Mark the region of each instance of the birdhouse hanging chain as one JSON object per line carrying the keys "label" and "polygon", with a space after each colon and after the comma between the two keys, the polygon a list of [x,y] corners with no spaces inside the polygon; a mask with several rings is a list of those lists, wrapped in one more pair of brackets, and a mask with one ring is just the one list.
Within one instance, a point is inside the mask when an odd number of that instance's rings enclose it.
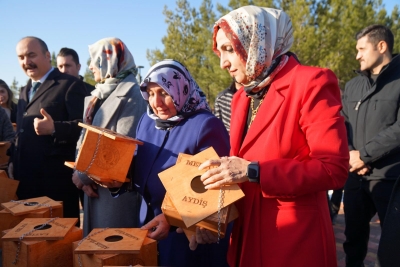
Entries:
{"label": "birdhouse hanging chain", "polygon": [[50,223],[54,221],[60,217],[55,217],[57,218],[53,218],[47,221],[40,226],[35,228],[21,235],[19,238],[17,246],[16,256],[13,262],[14,265],[16,265],[18,261],[21,245],[21,243],[25,236],[27,236],[38,230],[40,230],[42,229]]}
{"label": "birdhouse hanging chain", "polygon": [[98,153],[98,152],[100,145],[101,138],[104,134],[105,130],[101,130],[103,131],[100,133],[99,133],[97,141],[95,150],[92,158],[88,166],[84,172],[77,171],[80,173],[87,175],[89,178],[90,176],[88,174],[89,169],[90,169],[93,164]]}
{"label": "birdhouse hanging chain", "polygon": [[224,190],[221,188],[220,188],[218,204],[218,209],[217,213],[218,217],[218,238],[217,243],[219,244],[221,233],[221,227],[222,211],[224,203],[224,198],[225,190]]}

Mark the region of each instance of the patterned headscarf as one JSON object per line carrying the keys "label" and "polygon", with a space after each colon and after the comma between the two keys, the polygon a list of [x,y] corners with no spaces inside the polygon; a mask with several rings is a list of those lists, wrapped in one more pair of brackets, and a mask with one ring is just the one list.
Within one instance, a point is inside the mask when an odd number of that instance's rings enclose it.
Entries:
{"label": "patterned headscarf", "polygon": [[291,20],[285,12],[276,9],[253,6],[244,6],[233,11],[224,16],[217,21],[214,26],[213,41],[213,50],[219,56],[221,55],[217,49],[216,36],[219,29],[223,30],[227,37],[231,42],[236,53],[246,67],[246,74],[251,82],[245,85],[244,89],[249,94],[260,92],[264,88],[271,82],[274,77],[283,67],[287,62],[289,57],[285,55],[291,47],[293,42],[293,32]]}
{"label": "patterned headscarf", "polygon": [[85,113],[84,122],[90,124],[91,124],[93,117],[93,110],[98,99],[106,99],[116,88],[119,82],[126,78],[130,74],[137,75],[137,69],[132,55],[124,43],[119,38],[104,38],[89,46],[89,51],[91,59],[91,65],[97,67],[100,71],[101,82],[96,84],[94,90],[90,93],[93,97],[89,103]]}
{"label": "patterned headscarf", "polygon": [[156,121],[156,128],[160,129],[164,129],[168,128],[172,125],[176,125],[177,122],[199,110],[205,110],[210,111],[210,108],[207,103],[205,94],[203,92],[192,77],[184,65],[177,61],[169,59],[166,59],[152,66],[146,75],[140,86],[142,95],[147,102],[150,96],[147,92],[147,87],[148,83],[152,82],[157,84],[165,90],[170,95],[173,100],[174,105],[177,111],[177,115],[167,120],[162,120],[153,113],[152,109],[148,105],[148,109],[147,113],[149,117]]}

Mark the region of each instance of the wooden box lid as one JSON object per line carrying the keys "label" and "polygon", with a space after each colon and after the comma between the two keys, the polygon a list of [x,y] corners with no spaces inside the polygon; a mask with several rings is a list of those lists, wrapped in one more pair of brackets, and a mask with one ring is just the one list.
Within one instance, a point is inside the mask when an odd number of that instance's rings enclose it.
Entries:
{"label": "wooden box lid", "polygon": [[148,230],[144,230],[137,228],[111,228],[103,230],[97,228],[92,230],[92,231],[82,242],[74,251],[74,253],[83,254],[111,254],[116,253],[135,254],[139,254],[144,241],[147,235]]}
{"label": "wooden box lid", "polygon": [[14,201],[3,203],[1,203],[2,208],[3,207],[14,215],[20,215],[29,213],[34,211],[38,211],[45,210],[50,208],[57,208],[62,207],[62,203],[57,201],[55,201],[45,196],[43,197],[33,198],[24,200]]}
{"label": "wooden box lid", "polygon": [[16,198],[16,193],[19,183],[19,181],[8,178],[6,171],[2,170],[0,170],[0,203],[8,202],[8,201],[17,199]]}
{"label": "wooden box lid", "polygon": [[[220,190],[205,190],[199,177],[207,170],[198,170],[199,165],[209,159],[218,159],[219,157],[213,148],[211,147],[191,157],[180,162],[166,170],[158,174],[175,207],[181,216],[186,226],[189,227],[218,211],[218,206],[220,195]],[[223,205],[228,206],[245,195],[237,184],[222,186],[224,192],[223,197]]]}
{"label": "wooden box lid", "polygon": [[[12,229],[7,232],[2,238],[2,240],[7,240],[16,241],[20,240],[21,236],[25,235],[22,240],[27,241],[54,240],[62,240],[67,234],[75,225],[78,220],[77,218],[53,218],[53,221],[51,218],[26,218],[17,225]],[[44,224],[48,224],[43,229],[32,231],[35,229],[36,229]],[[26,234],[30,232],[33,231],[29,234]],[[52,220],[50,223],[49,220]]]}
{"label": "wooden box lid", "polygon": [[114,131],[107,129],[81,123],[79,123],[80,126],[86,129],[85,135],[77,156],[76,162],[65,162],[66,166],[73,168],[81,172],[87,172],[89,177],[100,182],[110,182],[113,180],[121,182],[125,182],[128,171],[137,145],[142,145],[143,143],[136,139],[122,135]]}

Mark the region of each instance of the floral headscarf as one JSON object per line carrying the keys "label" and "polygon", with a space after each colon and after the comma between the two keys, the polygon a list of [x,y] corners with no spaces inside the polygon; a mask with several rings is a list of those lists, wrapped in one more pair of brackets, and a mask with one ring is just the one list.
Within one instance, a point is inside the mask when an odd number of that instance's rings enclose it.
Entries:
{"label": "floral headscarf", "polygon": [[90,93],[93,97],[89,103],[84,115],[84,122],[88,124],[92,123],[94,108],[98,99],[106,99],[116,88],[118,84],[130,74],[137,75],[137,69],[132,54],[121,40],[117,38],[104,38],[89,46],[89,51],[91,59],[91,65],[97,67],[100,71],[101,82],[96,84],[94,90]]}
{"label": "floral headscarf", "polygon": [[105,99],[115,88],[118,82],[123,79],[132,72],[136,76],[137,71],[133,56],[132,55],[124,43],[119,38],[104,38],[89,46],[89,51],[92,65],[97,67],[100,71],[100,76],[102,80],[99,84],[96,84],[96,89],[92,91],[92,95],[100,99]]}
{"label": "floral headscarf", "polygon": [[156,128],[161,129],[166,129],[173,125],[177,122],[199,110],[205,110],[210,111],[210,108],[207,103],[205,95],[190,74],[184,65],[177,61],[169,59],[166,59],[152,66],[146,75],[140,86],[142,95],[147,102],[150,96],[147,92],[147,84],[151,82],[158,84],[161,87],[170,95],[173,100],[174,105],[177,111],[177,115],[167,120],[162,120],[153,113],[152,109],[148,105],[148,109],[147,113],[149,117],[156,121]]}
{"label": "floral headscarf", "polygon": [[285,55],[291,47],[293,42],[293,32],[291,20],[285,12],[276,9],[253,6],[244,6],[233,11],[224,16],[217,21],[214,26],[213,41],[213,50],[219,56],[221,55],[217,49],[216,36],[219,29],[223,30],[227,37],[231,42],[235,51],[246,66],[246,74],[249,78],[251,82],[245,85],[245,91],[250,94],[259,92],[269,84],[277,73],[281,70],[286,63],[289,57]]}

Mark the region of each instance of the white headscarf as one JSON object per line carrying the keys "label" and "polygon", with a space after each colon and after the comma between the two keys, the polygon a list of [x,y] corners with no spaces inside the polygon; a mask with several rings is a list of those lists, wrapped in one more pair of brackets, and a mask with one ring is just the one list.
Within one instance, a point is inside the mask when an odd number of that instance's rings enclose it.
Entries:
{"label": "white headscarf", "polygon": [[238,54],[241,60],[246,66],[246,74],[249,78],[251,82],[245,86],[246,92],[257,92],[268,85],[276,74],[281,70],[288,60],[288,56],[284,55],[291,47],[293,43],[293,32],[291,20],[285,12],[276,9],[253,6],[244,6],[233,11],[224,16],[217,21],[214,26],[213,43],[213,49],[216,54],[220,56],[219,52],[216,48],[216,36],[219,29],[222,29],[234,47],[234,51]]}
{"label": "white headscarf", "polygon": [[99,84],[96,84],[96,89],[90,93],[100,99],[105,99],[115,88],[119,81],[123,79],[132,72],[136,76],[137,71],[133,56],[132,55],[126,46],[120,39],[111,37],[112,38],[104,38],[89,46],[89,51],[92,65],[97,67],[100,71],[100,76],[102,80]]}

